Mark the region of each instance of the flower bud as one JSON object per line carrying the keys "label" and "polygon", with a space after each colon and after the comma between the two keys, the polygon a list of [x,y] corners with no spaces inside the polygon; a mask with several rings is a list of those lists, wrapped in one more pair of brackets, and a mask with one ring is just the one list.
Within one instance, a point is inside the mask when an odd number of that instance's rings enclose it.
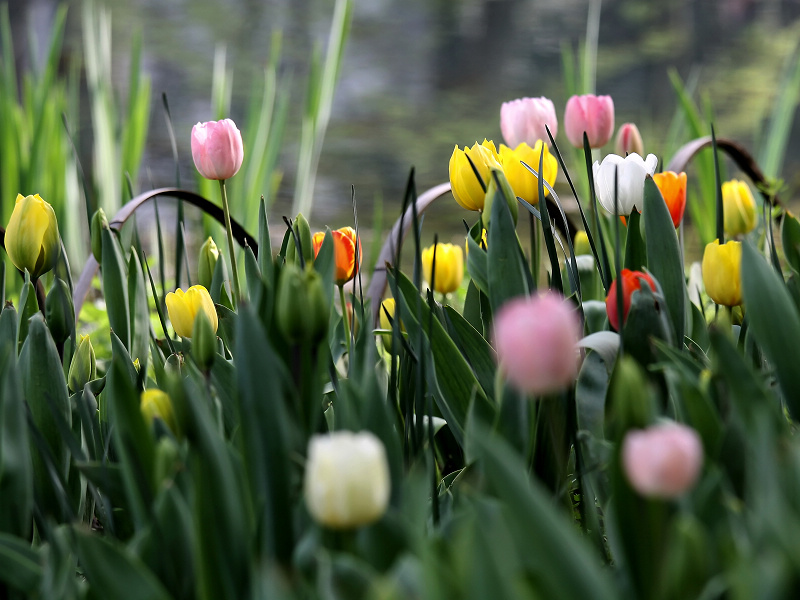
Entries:
{"label": "flower bud", "polygon": [[68,374],[68,383],[70,391],[74,393],[82,390],[89,381],[96,379],[96,356],[89,335],[80,335],[77,349],[73,355]]}
{"label": "flower bud", "polygon": [[625,123],[619,128],[615,142],[615,153],[623,157],[634,153],[643,156],[644,152],[642,137],[636,125],[632,123]]}
{"label": "flower bud", "polygon": [[[390,333],[381,335],[383,345],[386,351],[391,353],[392,349],[392,334],[393,324],[389,321],[395,319],[396,302],[394,298],[386,298],[381,304],[379,311],[379,318],[380,328],[384,330],[389,330]],[[402,320],[399,325],[402,332],[406,332]]]}
{"label": "flower bud", "polygon": [[527,97],[503,103],[501,107],[501,130],[505,141],[508,146],[515,148],[523,143],[533,147],[539,139],[546,144],[550,144],[545,126],[548,126],[554,139],[557,134],[558,124],[554,106],[552,101],[544,97],[536,98]]}
{"label": "flower bud", "polygon": [[71,294],[67,284],[61,279],[56,276],[50,291],[46,297],[45,312],[47,325],[56,344],[63,344],[65,340],[71,336],[74,325],[74,309]]}
{"label": "flower bud", "polygon": [[686,197],[687,177],[685,172],[677,173],[668,171],[653,174],[653,179],[657,186],[668,208],[673,224],[676,228],[681,224],[686,204]]}
{"label": "flower bud", "polygon": [[171,399],[167,393],[159,389],[149,389],[142,392],[140,396],[140,409],[146,420],[151,424],[155,418],[161,419],[173,433],[177,433],[177,427],[174,415]]}
{"label": "flower bud", "polygon": [[216,356],[216,336],[211,323],[203,310],[197,312],[193,325],[191,352],[199,368],[204,372],[208,372],[213,364]]}
{"label": "flower bud", "polygon": [[[620,276],[622,283],[623,309],[623,325],[626,320],[631,304],[631,298],[633,293],[641,288],[641,281],[645,280],[653,291],[657,289],[654,279],[647,273],[639,271],[632,271],[628,269],[622,269]],[[608,294],[606,298],[606,306],[609,322],[615,331],[620,331],[619,318],[617,304],[617,290],[618,280],[615,279],[610,286]]]}
{"label": "flower bud", "polygon": [[748,233],[755,228],[757,221],[756,205],[751,191],[746,182],[738,180],[732,180],[722,184],[722,189],[724,230],[726,234],[732,237]]}
{"label": "flower bud", "polygon": [[643,430],[633,430],[628,432],[623,442],[622,451],[622,461],[625,473],[632,487],[642,496],[667,499],[680,497],[694,485],[700,473],[703,462],[703,447],[697,431],[676,422],[654,426]]}
{"label": "flower bud", "polygon": [[573,242],[575,254],[578,255],[587,255],[591,254],[591,247],[588,235],[585,231],[579,230],[576,234]]}
{"label": "flower bud", "polygon": [[[504,145],[500,146],[499,156],[504,173],[513,191],[514,196],[519,197],[533,205],[537,205],[539,201],[538,178],[524,166],[523,162],[535,170],[539,169],[540,157],[543,153],[542,164],[543,176],[548,185],[553,186],[557,177],[558,165],[556,158],[550,154],[548,146],[541,141],[537,141],[533,147],[524,142],[518,145],[514,150]],[[548,196],[549,192],[544,186],[544,195]]]}
{"label": "flower bud", "polygon": [[60,251],[60,240],[54,208],[37,194],[24,197],[18,193],[14,208],[6,229],[4,242],[7,254],[14,266],[21,271],[27,270],[34,280],[55,267]]}
{"label": "flower bud", "polygon": [[487,190],[490,182],[492,168],[500,169],[499,157],[493,141],[484,140],[483,144],[475,143],[471,149],[466,147],[462,151],[456,144],[449,163],[449,176],[453,195],[458,204],[468,210],[483,211],[486,194],[473,169],[473,164]]}
{"label": "flower bud", "polygon": [[234,176],[240,168],[243,160],[243,145],[241,133],[230,118],[215,122],[198,123],[192,128],[191,139],[192,156],[195,166],[202,176],[211,180],[225,180]]}
{"label": "flower bud", "polygon": [[370,432],[353,433],[346,430],[324,435],[315,435],[310,439],[304,481],[304,493],[306,505],[311,515],[318,523],[333,529],[349,529],[369,524],[379,519],[386,511],[390,495],[390,484],[389,467],[383,443]]}
{"label": "flower bud", "polygon": [[207,289],[201,285],[193,285],[184,293],[181,289],[168,293],[165,300],[169,317],[177,335],[186,338],[191,338],[195,318],[198,311],[202,310],[207,316],[213,331],[216,332],[218,325],[216,309]]}
{"label": "flower bud", "polygon": [[300,213],[294,219],[293,225],[294,235],[290,236],[286,251],[286,261],[295,263],[299,265],[301,262],[298,255],[297,244],[298,239],[302,250],[303,260],[307,263],[312,260],[312,256],[316,256],[315,248],[307,219]]}
{"label": "flower bud", "polygon": [[99,264],[102,260],[102,229],[109,229],[109,223],[105,213],[102,208],[98,208],[95,212],[92,218],[90,227],[91,239],[91,252]]}
{"label": "flower bud", "polygon": [[210,289],[213,280],[213,276],[217,262],[219,258],[219,249],[210,235],[200,249],[198,259],[198,283],[208,289]]}
{"label": "flower bud", "polygon": [[741,293],[741,259],[742,251],[741,242],[735,241],[729,241],[723,245],[719,245],[719,240],[715,240],[705,246],[702,263],[702,269],[703,281],[706,292],[717,304],[728,306],[735,306],[741,304],[742,300]]}
{"label": "flower bud", "polygon": [[[463,252],[460,246],[451,244],[438,243],[423,250],[421,256],[423,273],[426,281],[434,286],[435,291],[446,294],[456,291],[462,283],[464,272]],[[433,272],[434,252],[435,254],[435,273]]]}
{"label": "flower bud", "polygon": [[614,127],[614,105],[611,96],[597,96],[589,94],[581,96],[575,95],[568,100],[565,110],[564,119],[564,128],[569,141],[573,146],[583,149],[583,134],[586,133],[591,148],[599,148],[605,145],[613,135]]}
{"label": "flower bud", "polygon": [[553,293],[546,293],[527,298],[516,298],[503,305],[494,320],[494,338],[498,361],[509,381],[517,389],[528,394],[541,395],[561,390],[571,385],[577,376],[578,366],[578,353],[576,348],[581,332],[581,325],[575,310],[560,295]]}
{"label": "flower bud", "polygon": [[286,339],[293,343],[307,342],[316,343],[323,339],[328,328],[330,310],[326,297],[321,276],[309,263],[303,271],[294,263],[287,263],[280,276],[276,301],[276,314],[279,329]]}

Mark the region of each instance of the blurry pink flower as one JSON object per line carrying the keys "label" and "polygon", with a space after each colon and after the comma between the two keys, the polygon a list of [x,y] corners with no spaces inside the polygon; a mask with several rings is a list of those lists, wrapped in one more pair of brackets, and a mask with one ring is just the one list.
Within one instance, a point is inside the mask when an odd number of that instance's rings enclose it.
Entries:
{"label": "blurry pink flower", "polygon": [[619,128],[615,142],[615,153],[623,157],[629,154],[635,153],[644,157],[644,150],[642,137],[636,125],[632,123],[625,123]]}
{"label": "blurry pink flower", "polygon": [[564,126],[567,137],[571,144],[578,148],[583,148],[583,133],[587,132],[590,148],[599,148],[605,145],[613,135],[614,129],[614,105],[611,96],[597,96],[588,94],[580,96],[572,96],[568,101],[565,109]]}
{"label": "blurry pink flower", "polygon": [[240,169],[243,159],[243,144],[241,134],[232,119],[225,119],[215,122],[198,123],[192,128],[191,143],[193,160],[197,169],[203,177],[212,180],[224,180],[233,177]]}
{"label": "blurry pink flower", "polygon": [[533,148],[540,138],[544,143],[550,145],[545,125],[549,126],[552,137],[556,137],[558,124],[554,106],[551,100],[543,97],[537,98],[530,98],[526,97],[503,103],[501,107],[500,119],[501,131],[507,146],[511,148],[517,148],[522,142],[526,143]]}
{"label": "blurry pink flower", "polygon": [[680,496],[694,485],[699,475],[703,462],[703,447],[696,430],[677,423],[670,423],[656,426],[643,430],[633,430],[628,432],[623,442],[622,459],[624,469],[631,486],[642,496],[660,498],[675,498]]}
{"label": "blurry pink flower", "polygon": [[576,348],[581,332],[580,322],[574,309],[560,295],[553,293],[546,293],[527,298],[518,298],[510,301],[501,308],[494,321],[494,337],[498,360],[508,379],[514,387],[525,393],[540,395],[560,390],[569,386],[576,378],[578,366],[578,355]]}

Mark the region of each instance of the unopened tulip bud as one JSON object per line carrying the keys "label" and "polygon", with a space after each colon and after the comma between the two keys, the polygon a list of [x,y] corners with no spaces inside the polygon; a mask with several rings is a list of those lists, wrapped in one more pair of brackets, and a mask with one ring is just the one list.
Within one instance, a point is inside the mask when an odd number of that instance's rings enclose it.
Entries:
{"label": "unopened tulip bud", "polygon": [[582,149],[584,131],[587,135],[590,148],[599,148],[605,145],[613,135],[614,129],[614,105],[611,96],[597,96],[589,94],[580,96],[574,95],[568,101],[565,109],[564,120],[564,127],[568,140],[573,146]]}
{"label": "unopened tulip bud", "polygon": [[623,157],[629,154],[635,153],[644,157],[644,149],[642,137],[636,125],[632,123],[625,123],[619,128],[615,142],[615,153]]}
{"label": "unopened tulip bud", "polygon": [[209,236],[200,249],[198,259],[198,283],[210,290],[216,265],[219,258],[219,250],[212,237]]}
{"label": "unopened tulip bud", "polygon": [[216,356],[216,335],[208,318],[204,311],[198,311],[193,324],[191,352],[199,368],[204,372],[208,372],[213,364]]}
{"label": "unopened tulip bud", "polygon": [[279,279],[276,301],[276,314],[278,326],[282,334],[293,343],[308,342],[317,343],[325,336],[328,326],[330,310],[326,297],[321,276],[309,263],[303,271],[294,263],[287,263]]}
{"label": "unopened tulip bud", "polygon": [[90,339],[88,335],[80,335],[78,346],[70,364],[68,375],[68,383],[70,391],[74,393],[83,389],[86,384],[96,378],[96,356]]}
{"label": "unopened tulip bud", "polygon": [[651,423],[654,416],[654,409],[651,389],[644,371],[635,359],[626,354],[619,359],[615,365],[609,391],[609,415],[608,422],[610,439],[621,439],[625,432],[632,428],[642,428]]}
{"label": "unopened tulip bud", "polygon": [[[423,250],[421,254],[422,267],[425,280],[434,287],[435,291],[446,294],[456,291],[461,285],[464,273],[464,262],[462,249],[459,245],[438,243]],[[434,258],[435,260],[435,274],[434,269]]]}
{"label": "unopened tulip bud", "polygon": [[386,511],[390,495],[390,483],[389,468],[384,447],[381,441],[370,432],[352,433],[344,430],[330,434],[313,436],[309,443],[304,482],[304,493],[306,505],[311,515],[318,523],[333,529],[351,529],[377,521]]}
{"label": "unopened tulip bud", "polygon": [[[640,271],[634,271],[627,269],[621,269],[620,278],[622,287],[623,307],[622,313],[623,319],[623,325],[626,320],[631,304],[631,300],[633,293],[641,289],[642,281],[646,281],[652,292],[657,289],[654,279],[647,273]],[[615,278],[610,287],[606,300],[607,314],[610,324],[615,331],[620,331],[619,314],[617,302],[617,292],[618,280]]]}
{"label": "unopened tulip bud", "polygon": [[729,241],[723,245],[719,245],[719,240],[715,240],[706,246],[703,256],[702,265],[702,275],[706,292],[712,300],[718,304],[732,307],[741,304],[742,300],[741,289],[741,263],[742,249],[741,242],[735,241]]}
{"label": "unopened tulip bud", "polygon": [[92,218],[90,227],[91,241],[91,247],[92,253],[97,262],[101,264],[102,258],[102,229],[109,229],[109,223],[105,213],[102,208],[98,208],[95,212]]}
{"label": "unopened tulip bud", "polygon": [[669,499],[679,497],[695,485],[703,464],[703,447],[699,436],[695,430],[677,423],[670,423],[656,426],[643,430],[634,430],[627,433],[622,445],[622,461],[626,476],[632,487],[642,496]]}
{"label": "unopened tulip bud", "polygon": [[71,293],[66,282],[59,278],[55,278],[53,285],[46,298],[45,311],[47,325],[56,344],[63,344],[65,340],[71,336],[74,325],[74,311]]}
{"label": "unopened tulip bud", "polygon": [[159,389],[149,389],[142,392],[140,398],[140,409],[146,420],[150,423],[157,418],[163,421],[166,426],[174,433],[177,433],[177,427],[174,416],[172,404],[169,395],[165,392]]}
{"label": "unopened tulip bud", "polygon": [[591,247],[588,236],[586,232],[581,230],[576,233],[573,244],[574,244],[574,250],[576,255],[586,255],[591,254]]}
{"label": "unopened tulip bud", "polygon": [[243,160],[243,145],[241,133],[231,119],[225,119],[215,122],[198,123],[192,128],[191,139],[192,156],[195,166],[202,176],[211,180],[225,180],[234,176],[240,168]]}
{"label": "unopened tulip bud", "polygon": [[[396,304],[394,298],[387,298],[381,303],[379,317],[379,321],[381,329],[390,331],[390,333],[381,335],[383,345],[387,352],[392,352],[392,332],[393,326],[392,322],[395,318]],[[406,332],[402,320],[399,324],[401,332]]]}
{"label": "unopened tulip bud", "polygon": [[294,235],[291,236],[286,250],[286,261],[295,263],[299,265],[300,261],[297,249],[298,240],[302,250],[302,255],[305,263],[311,261],[315,255],[313,242],[309,224],[306,218],[300,212],[294,219],[293,225]]}
{"label": "unopened tulip bud", "polygon": [[746,182],[738,180],[732,180],[723,183],[721,188],[723,203],[724,230],[727,235],[734,237],[748,233],[755,228],[757,221],[756,205],[751,190]]}
{"label": "unopened tulip bud", "polygon": [[53,208],[37,194],[24,197],[18,193],[12,214],[5,231],[5,248],[11,262],[21,271],[28,271],[33,280],[54,268],[60,252],[60,240],[57,221]]}
{"label": "unopened tulip bud", "polygon": [[564,298],[554,293],[546,293],[527,298],[516,298],[504,304],[494,319],[494,338],[498,361],[510,383],[519,390],[528,394],[541,395],[565,389],[575,381],[578,369],[578,353],[576,348],[581,332],[581,324],[576,312]]}

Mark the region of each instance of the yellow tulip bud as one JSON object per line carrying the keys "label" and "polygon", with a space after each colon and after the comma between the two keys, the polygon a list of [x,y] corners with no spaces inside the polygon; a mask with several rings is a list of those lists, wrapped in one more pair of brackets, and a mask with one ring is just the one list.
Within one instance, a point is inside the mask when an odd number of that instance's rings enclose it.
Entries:
{"label": "yellow tulip bud", "polygon": [[722,184],[722,189],[724,221],[724,230],[727,235],[734,236],[745,234],[751,231],[755,228],[757,221],[756,203],[749,187],[746,182],[738,180],[731,180]]}
{"label": "yellow tulip bud", "polygon": [[728,306],[735,306],[741,304],[741,257],[742,251],[741,242],[733,241],[720,245],[718,239],[706,245],[702,263],[702,272],[704,285],[707,293],[717,304]]}
{"label": "yellow tulip bud", "polygon": [[[392,324],[389,319],[395,320],[396,303],[394,298],[386,298],[381,304],[379,311],[379,321],[381,329],[392,331]],[[388,353],[392,351],[392,333],[381,335],[384,347]],[[399,323],[401,331],[406,332],[402,321]]]}
{"label": "yellow tulip bud", "polygon": [[462,151],[456,144],[449,165],[449,173],[452,193],[458,204],[468,210],[479,211],[483,209],[485,198],[485,193],[470,163],[470,159],[480,175],[484,185],[488,187],[491,174],[491,168],[501,168],[498,155],[493,141],[484,140],[483,144],[475,143],[471,149],[466,147]]}
{"label": "yellow tulip bud", "polygon": [[588,236],[586,232],[581,230],[576,233],[574,240],[574,250],[576,255],[591,254],[591,247]]}
{"label": "yellow tulip bud", "polygon": [[168,293],[165,300],[169,317],[175,331],[180,337],[191,338],[196,314],[201,310],[206,314],[214,332],[217,332],[218,322],[216,310],[213,302],[206,288],[201,285],[194,285],[184,293],[181,289]]}
{"label": "yellow tulip bud", "polygon": [[200,248],[198,259],[198,279],[200,284],[207,288],[211,287],[216,264],[219,258],[219,249],[210,235]]}
{"label": "yellow tulip bud", "polygon": [[[424,276],[429,283],[433,280],[434,290],[446,294],[455,291],[460,287],[464,275],[463,254],[461,247],[456,245],[439,243],[423,250],[421,257]],[[435,252],[435,277],[433,272],[434,250]]]}
{"label": "yellow tulip bud", "polygon": [[[505,145],[501,145],[499,155],[504,173],[512,188],[515,196],[519,197],[533,205],[537,205],[539,201],[538,186],[538,178],[531,173],[522,163],[523,162],[535,170],[539,169],[540,155],[544,152],[542,168],[544,180],[552,187],[556,180],[558,165],[556,158],[550,154],[548,146],[539,140],[532,149],[526,142],[520,144],[513,150]],[[549,194],[548,189],[544,189],[545,197]]]}
{"label": "yellow tulip bud", "polygon": [[68,374],[68,382],[69,388],[73,393],[82,390],[87,383],[96,378],[96,356],[90,339],[88,335],[80,335],[78,345],[71,362]]}
{"label": "yellow tulip bud", "polygon": [[60,241],[56,217],[52,206],[41,198],[38,194],[25,197],[19,194],[5,233],[5,247],[8,255],[14,265],[21,271],[27,270],[34,280],[55,267],[60,249]]}
{"label": "yellow tulip bud", "polygon": [[177,433],[177,425],[174,416],[171,399],[167,393],[159,389],[149,389],[142,392],[140,398],[140,409],[142,414],[149,423],[152,423],[155,418],[161,419],[164,423],[173,433]]}

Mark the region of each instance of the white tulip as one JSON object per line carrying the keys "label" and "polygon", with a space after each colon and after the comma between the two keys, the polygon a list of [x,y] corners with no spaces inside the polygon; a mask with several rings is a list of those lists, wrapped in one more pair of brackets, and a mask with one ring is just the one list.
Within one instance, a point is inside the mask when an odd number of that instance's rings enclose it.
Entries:
{"label": "white tulip", "polygon": [[388,462],[383,444],[377,437],[368,432],[355,433],[342,431],[329,434],[313,436],[309,442],[304,484],[305,502],[312,517],[322,525],[335,529],[348,529],[371,523],[379,519],[386,511],[390,494],[390,479]]}
{"label": "white tulip", "polygon": [[[593,168],[596,195],[601,204],[610,214],[629,215],[635,208],[641,213],[643,202],[644,183],[647,175],[653,175],[658,163],[657,156],[648,153],[646,160],[634,152],[623,158],[615,154],[608,154],[601,163],[595,162]],[[617,211],[614,205],[615,173],[617,180]]]}

